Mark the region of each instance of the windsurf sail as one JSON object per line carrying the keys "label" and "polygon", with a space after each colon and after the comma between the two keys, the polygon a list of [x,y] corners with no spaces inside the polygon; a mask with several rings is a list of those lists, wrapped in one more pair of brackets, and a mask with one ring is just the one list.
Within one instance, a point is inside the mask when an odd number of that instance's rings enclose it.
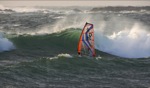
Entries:
{"label": "windsurf sail", "polygon": [[88,55],[94,57],[95,57],[96,54],[95,54],[94,39],[94,29],[93,24],[89,23],[86,22],[85,26],[84,26],[79,39],[77,50],[79,55]]}

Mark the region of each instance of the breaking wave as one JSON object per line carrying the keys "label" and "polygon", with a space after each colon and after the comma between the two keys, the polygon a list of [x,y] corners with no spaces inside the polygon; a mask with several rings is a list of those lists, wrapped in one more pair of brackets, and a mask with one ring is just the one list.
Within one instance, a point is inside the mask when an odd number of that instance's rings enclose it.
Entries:
{"label": "breaking wave", "polygon": [[[90,22],[94,24],[95,34],[95,41],[96,49],[105,52],[118,56],[128,58],[142,58],[149,57],[150,55],[150,34],[149,30],[150,30],[148,25],[146,25],[143,23],[134,19],[130,19],[126,17],[111,15],[107,17],[104,16],[99,14],[97,15],[87,14],[89,15],[81,14],[79,15],[81,16],[77,15],[75,16],[71,15],[61,21],[59,21],[59,23],[57,26],[59,30],[63,28],[63,27],[67,28],[68,27],[77,27],[82,28],[85,22]],[[86,19],[87,18],[89,19]],[[66,26],[63,26],[64,25]]]}
{"label": "breaking wave", "polygon": [[17,12],[36,12],[41,10],[39,9],[28,7],[21,7],[19,8],[17,7],[12,9]]}
{"label": "breaking wave", "polygon": [[11,51],[9,50],[15,49],[15,47],[11,41],[10,41],[6,38],[4,38],[2,33],[0,33],[0,52],[7,51]]}
{"label": "breaking wave", "polygon": [[[102,51],[115,55],[128,58],[138,58],[149,57],[150,55],[150,44],[149,46],[150,42],[150,33],[143,29],[145,29],[145,28],[140,26],[140,24],[136,23],[130,28],[132,29],[125,29],[121,31],[117,32],[115,32],[112,34],[108,35],[104,35],[99,32],[99,35],[97,32],[95,36],[96,36],[96,41],[95,39],[96,44],[96,48]],[[100,35],[102,36],[99,36]]]}
{"label": "breaking wave", "polygon": [[[82,29],[86,21],[87,22],[92,23],[94,24],[95,36],[95,41],[96,49],[115,55],[122,57],[131,58],[136,58],[149,57],[150,55],[149,50],[150,52],[150,34],[149,30],[150,27],[146,24],[143,22],[149,22],[149,20],[146,20],[142,22],[136,19],[135,20],[137,14],[134,14],[133,17],[129,18],[127,12],[120,12],[119,14],[115,13],[111,13],[111,15],[109,12],[103,13],[96,12],[96,13],[85,12],[81,12],[77,13],[69,12],[69,14],[65,13],[64,13],[60,10],[57,11],[55,11],[57,13],[39,14],[33,13],[32,15],[28,14],[25,14],[29,16],[25,16],[21,14],[22,17],[26,18],[27,20],[22,19],[21,17],[19,18],[16,15],[16,19],[18,19],[22,22],[19,26],[11,26],[10,30],[11,29],[15,30],[16,33],[24,33],[33,35],[40,34],[47,34],[59,32],[63,31],[69,28],[80,28]],[[31,12],[38,11],[41,9],[33,8],[28,8],[24,7],[19,10],[19,8],[12,8],[15,10],[19,12]],[[7,43],[8,41],[11,47],[12,45],[13,44],[7,40]],[[37,17],[41,17],[41,19],[34,17],[32,17],[36,15]],[[3,27],[5,32],[5,27],[7,30],[7,25]],[[145,10],[139,11],[144,12],[148,12]],[[53,11],[52,9],[49,9],[49,11]],[[147,13],[145,17],[149,17],[147,15]],[[0,39],[4,41],[4,38]],[[141,17],[141,16],[142,15],[138,16]],[[32,24],[29,23],[33,22],[32,23]],[[3,8],[5,7],[0,7]],[[142,18],[137,18],[140,19]],[[17,20],[16,23],[18,22]],[[23,25],[25,26],[20,26]]]}

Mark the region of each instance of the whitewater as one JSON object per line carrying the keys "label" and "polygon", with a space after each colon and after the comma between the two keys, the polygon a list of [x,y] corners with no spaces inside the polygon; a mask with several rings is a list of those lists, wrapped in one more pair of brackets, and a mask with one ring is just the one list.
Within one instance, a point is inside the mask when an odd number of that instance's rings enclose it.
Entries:
{"label": "whitewater", "polygon": [[10,41],[6,38],[4,38],[4,34],[2,33],[0,33],[0,52],[7,51],[9,51],[15,49],[15,47],[11,41]]}

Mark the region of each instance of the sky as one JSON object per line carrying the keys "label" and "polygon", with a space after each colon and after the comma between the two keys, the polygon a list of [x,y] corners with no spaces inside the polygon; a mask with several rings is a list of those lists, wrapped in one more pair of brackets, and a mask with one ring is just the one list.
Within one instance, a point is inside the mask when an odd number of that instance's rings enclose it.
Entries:
{"label": "sky", "polygon": [[90,0],[92,1],[88,0],[80,0],[82,1],[76,0],[42,0],[44,1],[38,0],[23,0],[25,1],[17,0],[0,0],[0,5],[7,6],[150,6],[150,0],[129,0],[131,1],[127,0]]}

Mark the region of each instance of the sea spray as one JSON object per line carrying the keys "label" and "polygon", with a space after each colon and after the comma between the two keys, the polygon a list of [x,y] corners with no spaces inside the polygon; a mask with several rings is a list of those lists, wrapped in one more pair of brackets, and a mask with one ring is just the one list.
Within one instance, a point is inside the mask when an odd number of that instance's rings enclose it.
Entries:
{"label": "sea spray", "polygon": [[4,38],[2,33],[0,33],[0,52],[7,51],[11,51],[9,50],[15,49],[15,47],[11,41],[10,41],[6,38]]}
{"label": "sea spray", "polygon": [[91,18],[90,19],[91,15],[87,14],[70,14],[68,15],[63,17],[63,19],[60,19],[53,24],[47,25],[45,25],[39,29],[38,30],[36,33],[37,34],[43,34],[48,33],[49,34],[63,31],[69,28],[82,28],[82,27],[86,21],[87,23]]}

